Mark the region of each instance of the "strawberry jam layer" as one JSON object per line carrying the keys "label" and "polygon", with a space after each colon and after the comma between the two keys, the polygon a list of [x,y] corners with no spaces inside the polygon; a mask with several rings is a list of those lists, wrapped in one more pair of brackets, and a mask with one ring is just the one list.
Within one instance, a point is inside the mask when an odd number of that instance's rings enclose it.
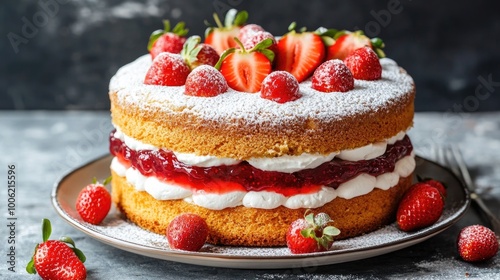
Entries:
{"label": "strawberry jam layer", "polygon": [[307,169],[291,173],[285,173],[273,171],[264,171],[256,168],[244,161],[234,165],[225,165],[210,167],[200,167],[188,165],[180,162],[172,152],[163,149],[155,150],[132,150],[121,140],[115,137],[113,131],[110,135],[110,151],[124,166],[133,167],[146,177],[154,176],[159,179],[195,190],[202,190],[212,193],[223,193],[231,191],[267,191],[280,193],[286,196],[315,192],[322,186],[336,188],[341,184],[350,180],[361,174],[366,174],[375,176],[394,171],[396,162],[406,156],[410,155],[413,149],[410,139],[406,136],[392,145],[388,145],[385,154],[371,160],[347,161],[336,158],[313,169]]}

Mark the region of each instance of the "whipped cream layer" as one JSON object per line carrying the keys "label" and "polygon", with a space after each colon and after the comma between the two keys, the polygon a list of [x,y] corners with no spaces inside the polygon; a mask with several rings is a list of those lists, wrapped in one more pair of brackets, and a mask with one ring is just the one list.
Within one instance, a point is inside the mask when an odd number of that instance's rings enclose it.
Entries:
{"label": "whipped cream layer", "polygon": [[154,176],[146,177],[133,167],[126,168],[116,157],[112,159],[111,168],[117,175],[125,178],[137,191],[145,191],[157,200],[173,200],[182,199],[187,202],[206,208],[214,210],[220,210],[230,207],[243,206],[251,208],[272,209],[282,206],[292,209],[305,208],[315,208],[323,206],[338,197],[348,199],[367,194],[376,188],[387,190],[397,185],[399,179],[411,175],[415,168],[414,151],[409,155],[404,157],[396,162],[394,171],[382,174],[377,177],[362,173],[354,178],[339,185],[337,189],[325,186],[320,187],[318,191],[311,193],[294,195],[287,197],[281,194],[267,191],[232,191],[225,193],[208,193],[204,191],[194,191],[172,183],[160,180]]}
{"label": "whipped cream layer", "polygon": [[[326,155],[305,153],[297,156],[288,155],[270,158],[250,158],[247,162],[255,168],[265,171],[274,171],[286,173],[291,173],[302,170],[315,168],[326,162],[330,161],[336,157],[345,160],[351,161],[368,160],[376,158],[382,155],[386,152],[387,145],[392,145],[397,141],[403,139],[406,133],[402,131],[392,137],[383,141],[357,148],[348,150],[344,150]],[[181,162],[188,165],[200,167],[211,167],[223,165],[234,165],[240,163],[240,160],[229,158],[220,158],[208,155],[202,156],[193,154],[173,152],[177,159]],[[115,125],[116,131],[113,136],[122,141],[131,149],[136,151],[143,150],[151,150],[155,151],[161,148],[145,143],[126,135]]]}

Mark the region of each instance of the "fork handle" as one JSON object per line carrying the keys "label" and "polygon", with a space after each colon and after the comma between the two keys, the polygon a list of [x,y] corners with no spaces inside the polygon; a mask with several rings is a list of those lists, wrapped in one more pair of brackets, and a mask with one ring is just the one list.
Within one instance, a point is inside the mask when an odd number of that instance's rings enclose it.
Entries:
{"label": "fork handle", "polygon": [[480,196],[473,192],[471,194],[470,192],[471,201],[472,205],[476,208],[484,220],[488,222],[490,227],[494,231],[498,238],[499,236],[500,238],[500,221],[496,217],[489,209],[483,201]]}

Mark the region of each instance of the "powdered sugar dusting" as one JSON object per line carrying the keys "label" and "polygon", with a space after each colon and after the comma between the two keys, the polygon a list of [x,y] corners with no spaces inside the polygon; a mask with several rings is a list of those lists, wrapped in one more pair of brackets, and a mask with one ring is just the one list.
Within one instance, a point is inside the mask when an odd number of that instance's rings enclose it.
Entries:
{"label": "powdered sugar dusting", "polygon": [[111,80],[110,85],[110,91],[117,93],[118,100],[125,106],[131,106],[138,107],[142,110],[164,111],[170,114],[175,114],[181,111],[188,112],[206,120],[236,120],[243,120],[248,123],[269,123],[274,126],[279,126],[291,119],[299,118],[325,120],[340,119],[360,113],[379,110],[402,99],[407,98],[412,92],[414,85],[412,78],[396,64],[393,60],[386,58],[380,60],[383,70],[381,80],[372,81],[355,80],[354,89],[344,93],[324,93],[312,89],[310,79],[299,84],[302,97],[294,101],[281,104],[261,98],[259,93],[252,94],[240,92],[230,89],[225,93],[214,97],[206,98],[184,95],[184,86],[171,87],[147,85],[143,84],[145,75],[151,64],[151,59],[149,55],[144,55],[133,62],[121,68]]}

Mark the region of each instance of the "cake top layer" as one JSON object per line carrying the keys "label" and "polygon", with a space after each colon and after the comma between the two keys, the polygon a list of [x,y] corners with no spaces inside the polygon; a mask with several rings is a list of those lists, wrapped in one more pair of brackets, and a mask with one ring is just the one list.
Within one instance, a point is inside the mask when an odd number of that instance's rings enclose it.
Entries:
{"label": "cake top layer", "polygon": [[152,62],[150,55],[143,55],[133,62],[122,67],[111,80],[109,89],[111,93],[115,93],[119,102],[124,106],[133,106],[145,112],[150,111],[154,112],[161,111],[168,114],[192,114],[202,119],[215,121],[228,120],[243,120],[247,123],[253,123],[258,124],[264,122],[268,125],[280,125],[291,120],[299,118],[332,121],[354,116],[360,114],[382,110],[387,107],[393,105],[402,99],[407,99],[414,91],[414,83],[412,78],[392,60],[388,58],[379,59],[383,70],[381,79],[373,81],[355,80],[354,89],[344,93],[338,92],[325,93],[312,89],[310,79],[300,83],[300,92],[303,96],[297,100],[281,104],[259,97],[260,93],[251,93],[241,92],[231,89],[224,93],[214,97],[201,97],[184,95],[184,86],[166,86],[144,85],[144,78]]}

